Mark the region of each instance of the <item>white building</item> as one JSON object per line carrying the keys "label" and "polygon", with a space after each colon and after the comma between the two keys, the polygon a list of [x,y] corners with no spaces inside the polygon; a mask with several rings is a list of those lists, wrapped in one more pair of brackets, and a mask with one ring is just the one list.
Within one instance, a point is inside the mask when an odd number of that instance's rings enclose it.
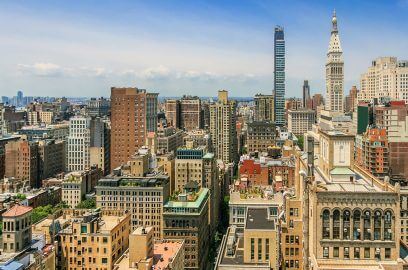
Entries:
{"label": "white building", "polygon": [[106,129],[107,123],[100,118],[93,118],[82,116],[75,116],[70,119],[67,152],[67,171],[83,171],[90,168],[92,165],[96,165],[103,170],[105,170],[108,163],[106,160],[106,155],[105,151],[109,151],[108,138],[107,139]]}
{"label": "white building", "polygon": [[403,100],[408,104],[408,61],[397,61],[397,57],[380,57],[373,61],[371,67],[368,68],[367,72],[362,74],[360,80],[360,84],[361,90],[358,95],[358,101],[369,101],[374,98],[382,99],[385,98],[390,97],[397,100]]}

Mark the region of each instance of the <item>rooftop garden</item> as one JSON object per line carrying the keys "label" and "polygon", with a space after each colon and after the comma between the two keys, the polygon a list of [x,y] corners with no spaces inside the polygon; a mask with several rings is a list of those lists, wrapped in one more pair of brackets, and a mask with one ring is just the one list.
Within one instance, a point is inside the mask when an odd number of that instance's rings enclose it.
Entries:
{"label": "rooftop garden", "polygon": [[240,197],[241,199],[258,198],[264,198],[264,189],[263,189],[259,187],[254,187],[252,188],[248,188],[244,190],[240,190]]}

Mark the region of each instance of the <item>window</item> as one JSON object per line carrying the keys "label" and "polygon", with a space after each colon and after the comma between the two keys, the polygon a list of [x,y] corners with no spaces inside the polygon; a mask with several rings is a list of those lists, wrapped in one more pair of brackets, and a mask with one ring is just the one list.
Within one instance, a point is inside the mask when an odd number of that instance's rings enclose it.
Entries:
{"label": "window", "polygon": [[379,260],[381,259],[381,252],[380,248],[375,248],[375,258]]}
{"label": "window", "polygon": [[364,230],[363,232],[364,236],[364,240],[371,240],[371,214],[368,210],[364,212]]}
{"label": "window", "polygon": [[361,232],[360,228],[361,216],[361,212],[359,210],[355,210],[353,214],[353,239],[356,240],[361,240]]}
{"label": "window", "polygon": [[343,239],[348,240],[350,239],[350,212],[349,210],[345,210],[343,213]]}
{"label": "window", "polygon": [[254,238],[251,238],[251,260],[254,260]]}
{"label": "window", "polygon": [[349,247],[344,247],[344,258],[350,259],[348,258],[350,258],[349,253]]}
{"label": "window", "polygon": [[334,247],[333,250],[333,256],[334,258],[338,258],[339,256],[339,247]]}
{"label": "window", "polygon": [[329,248],[327,247],[323,247],[323,258],[329,258]]}
{"label": "window", "polygon": [[339,210],[335,210],[333,213],[333,239],[340,239],[340,212]]}
{"label": "window", "polygon": [[265,239],[265,260],[269,260],[269,239],[267,239],[269,238]]}
{"label": "window", "polygon": [[354,258],[356,259],[360,259],[360,248],[359,247],[355,247],[354,250]]}
{"label": "window", "polygon": [[102,264],[107,264],[107,258],[102,258]]}
{"label": "window", "polygon": [[374,240],[380,240],[381,238],[381,212],[377,210],[374,214]]}
{"label": "window", "polygon": [[384,217],[384,240],[392,240],[392,214],[389,210],[385,212]]}
{"label": "window", "polygon": [[258,260],[262,260],[262,239],[258,238]]}
{"label": "window", "polygon": [[390,259],[391,257],[391,248],[385,248],[385,259]]}
{"label": "window", "polygon": [[330,213],[327,209],[323,211],[323,215],[322,219],[323,224],[322,233],[323,239],[329,239],[330,237]]}
{"label": "window", "polygon": [[366,247],[365,249],[364,247],[364,258],[370,258],[370,248]]}

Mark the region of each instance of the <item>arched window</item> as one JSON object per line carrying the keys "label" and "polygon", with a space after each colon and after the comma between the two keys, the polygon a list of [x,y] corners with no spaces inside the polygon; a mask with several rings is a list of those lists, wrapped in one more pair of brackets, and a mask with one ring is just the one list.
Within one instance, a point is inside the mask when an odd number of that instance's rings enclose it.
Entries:
{"label": "arched window", "polygon": [[353,214],[353,239],[356,240],[361,240],[361,232],[360,228],[361,220],[361,214],[360,210],[355,210]]}
{"label": "arched window", "polygon": [[343,213],[343,239],[348,240],[350,239],[350,212],[349,210],[345,210]]}
{"label": "arched window", "polygon": [[384,217],[384,240],[392,240],[392,214],[389,210],[385,212]]}
{"label": "arched window", "polygon": [[370,211],[366,210],[363,215],[364,220],[363,229],[364,240],[371,240],[371,215]]}
{"label": "arched window", "polygon": [[339,210],[335,210],[333,213],[333,239],[340,239],[340,212]]}
{"label": "arched window", "polygon": [[374,240],[380,240],[381,238],[381,212],[377,210],[374,214]]}
{"label": "arched window", "polygon": [[322,231],[322,235],[323,239],[329,239],[330,237],[330,213],[327,209],[323,211],[322,223],[323,225]]}

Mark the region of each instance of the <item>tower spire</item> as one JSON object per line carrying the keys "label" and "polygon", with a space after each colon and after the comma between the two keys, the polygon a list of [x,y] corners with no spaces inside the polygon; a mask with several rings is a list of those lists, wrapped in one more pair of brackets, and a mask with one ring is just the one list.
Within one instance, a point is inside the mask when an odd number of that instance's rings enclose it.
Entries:
{"label": "tower spire", "polygon": [[334,33],[338,32],[337,25],[337,20],[335,8],[333,12],[332,23],[332,31],[330,32]]}

